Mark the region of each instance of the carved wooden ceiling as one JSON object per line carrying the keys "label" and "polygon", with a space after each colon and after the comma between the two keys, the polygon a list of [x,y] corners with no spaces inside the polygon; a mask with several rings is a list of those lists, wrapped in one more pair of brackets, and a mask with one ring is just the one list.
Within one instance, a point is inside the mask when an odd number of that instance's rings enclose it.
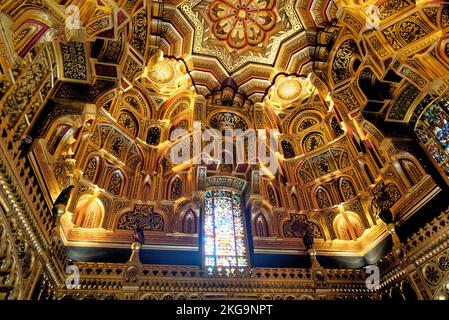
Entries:
{"label": "carved wooden ceiling", "polygon": [[311,63],[314,44],[314,27],[334,17],[336,8],[332,1],[315,3],[291,0],[283,1],[243,1],[237,0],[229,1],[189,0],[170,3],[166,5],[164,27],[174,36],[167,44],[167,49],[180,57],[184,57],[189,66],[194,82],[208,90],[212,90],[229,77],[233,78],[244,94],[262,94],[277,73],[292,73],[306,75],[312,70]]}
{"label": "carved wooden ceiling", "polygon": [[[97,247],[127,248],[137,216],[147,218],[145,228],[152,247],[197,251],[199,244],[199,228],[185,232],[186,216],[198,225],[202,193],[208,186],[228,186],[244,180],[250,190],[251,223],[255,230],[258,221],[267,228],[254,235],[254,244],[260,254],[285,252],[294,253],[303,246],[295,230],[300,220],[311,224],[322,254],[361,258],[388,235],[378,216],[381,184],[387,188],[398,219],[406,220],[417,202],[429,200],[440,189],[409,149],[393,142],[363,116],[368,113],[393,122],[406,122],[413,117],[417,119],[423,107],[417,107],[425,94],[440,96],[448,89],[447,76],[436,65],[448,65],[447,48],[448,10],[429,1],[424,9],[407,0],[379,1],[381,29],[367,27],[365,10],[376,1],[330,0],[190,0],[144,1],[137,0],[61,1],[28,0],[20,3],[0,0],[8,32],[2,33],[3,49],[0,62],[12,75],[2,85],[0,96],[5,123],[5,137],[17,145],[24,136],[34,138],[33,159],[47,201],[51,204],[68,184],[75,184],[74,195],[62,220],[65,242],[74,247],[80,245],[94,252]],[[184,139],[169,141],[170,133],[179,128],[193,132],[193,121],[201,121],[204,128],[272,129],[279,131],[279,149],[274,151],[281,170],[275,175],[258,176],[263,167],[195,164],[175,164],[167,157],[171,149]],[[67,28],[67,19],[73,16],[64,11],[70,5],[78,6],[82,28]]]}

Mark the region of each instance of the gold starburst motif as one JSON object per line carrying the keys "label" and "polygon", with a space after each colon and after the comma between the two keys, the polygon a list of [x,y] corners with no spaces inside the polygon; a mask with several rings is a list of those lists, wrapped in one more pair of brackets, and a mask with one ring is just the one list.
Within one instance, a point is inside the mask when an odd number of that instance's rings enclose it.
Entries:
{"label": "gold starburst motif", "polygon": [[276,0],[216,0],[210,4],[208,12],[211,19],[214,23],[212,30],[214,34],[218,39],[225,40],[230,47],[237,48],[241,48],[247,45],[257,45],[265,39],[266,33],[272,29],[276,22],[276,16],[273,9]]}
{"label": "gold starburst motif", "polygon": [[186,0],[179,5],[180,10],[195,30],[193,41],[192,54],[213,57],[219,61],[227,72],[231,73],[248,64],[253,63],[269,65],[273,65],[284,42],[301,33],[303,26],[295,8],[296,0],[287,0],[283,1],[271,0]]}

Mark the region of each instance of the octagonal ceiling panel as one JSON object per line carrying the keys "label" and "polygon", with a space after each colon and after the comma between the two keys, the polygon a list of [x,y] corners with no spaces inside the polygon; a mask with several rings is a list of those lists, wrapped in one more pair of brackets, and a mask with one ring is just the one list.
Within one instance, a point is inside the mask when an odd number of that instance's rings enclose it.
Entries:
{"label": "octagonal ceiling panel", "polygon": [[304,30],[298,14],[295,9],[295,0],[280,1],[276,0],[186,0],[177,7],[188,20],[194,30],[192,54],[213,57],[217,59],[230,75],[249,63],[254,63],[268,65],[274,65],[279,51],[283,42]]}

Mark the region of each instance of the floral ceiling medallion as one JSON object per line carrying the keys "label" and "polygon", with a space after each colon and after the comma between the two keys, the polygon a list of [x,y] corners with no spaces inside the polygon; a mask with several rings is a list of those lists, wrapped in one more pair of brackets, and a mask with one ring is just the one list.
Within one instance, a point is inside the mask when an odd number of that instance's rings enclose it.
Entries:
{"label": "floral ceiling medallion", "polygon": [[182,88],[186,88],[191,86],[191,80],[189,76],[186,76],[186,71],[185,66],[175,59],[164,57],[163,52],[158,50],[150,59],[142,74],[136,79],[138,83],[142,85],[151,92],[156,92],[162,95],[171,95]]}
{"label": "floral ceiling medallion", "polygon": [[265,98],[268,103],[272,106],[276,108],[285,108],[290,107],[294,104],[304,100],[310,96],[314,88],[309,78],[291,76],[280,75],[276,79],[274,84],[268,89],[268,94]]}
{"label": "floral ceiling medallion", "polygon": [[295,35],[301,34],[304,29],[296,9],[296,0],[184,0],[178,8],[195,30],[192,47],[192,55],[210,56],[217,59],[230,75],[249,63],[253,63],[274,66],[279,51],[284,43],[291,40]]}
{"label": "floral ceiling medallion", "polygon": [[276,16],[273,10],[275,0],[216,0],[210,4],[208,12],[210,17],[214,24],[212,30],[215,36],[219,39],[226,40],[229,46],[236,48],[241,48],[247,45],[258,45],[265,39],[266,33],[272,29],[276,22]]}

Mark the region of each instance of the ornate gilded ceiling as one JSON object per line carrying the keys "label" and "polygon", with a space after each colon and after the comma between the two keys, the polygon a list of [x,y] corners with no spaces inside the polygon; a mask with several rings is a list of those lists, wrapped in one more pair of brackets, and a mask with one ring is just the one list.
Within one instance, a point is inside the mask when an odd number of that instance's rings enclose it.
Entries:
{"label": "ornate gilded ceiling", "polygon": [[[378,203],[383,186],[392,197],[388,202],[400,219],[406,220],[418,201],[426,202],[439,188],[408,148],[395,143],[364,118],[362,111],[397,121],[410,118],[414,108],[426,93],[442,94],[448,87],[444,74],[435,66],[444,61],[446,39],[431,45],[447,27],[447,10],[430,3],[426,11],[416,6],[409,15],[405,9],[413,6],[409,0],[381,2],[382,29],[370,30],[364,24],[366,15],[350,8],[353,1],[235,0],[150,2],[152,6],[136,0],[86,2],[81,13],[84,28],[74,33],[64,29],[64,13],[59,4],[28,0],[20,6],[47,13],[36,26],[34,11],[28,16],[18,14],[12,2],[0,2],[6,13],[10,29],[12,58],[3,50],[2,66],[14,65],[12,78],[2,84],[2,112],[8,119],[4,135],[16,151],[23,136],[34,140],[32,158],[39,170],[39,181],[48,189],[47,200],[54,201],[60,192],[70,184],[75,185],[73,197],[61,221],[67,245],[91,249],[97,246],[120,248],[127,247],[135,222],[141,219],[152,248],[173,248],[186,251],[199,249],[201,195],[209,186],[230,187],[243,180],[248,191],[254,242],[259,254],[285,253],[296,254],[303,246],[295,229],[302,220],[313,227],[317,247],[323,255],[361,256],[385,239],[388,233],[378,215],[382,208]],[[175,163],[170,157],[171,151],[192,141],[195,122],[201,122],[200,129],[275,130],[280,143],[273,150],[280,171],[272,173],[263,165],[196,162],[193,156],[183,163]],[[172,133],[180,129],[188,132],[184,136],[171,139]],[[40,38],[46,29],[53,30],[47,38]],[[406,24],[400,21],[400,15],[407,15]],[[425,17],[434,22],[424,25]],[[81,6],[83,1],[69,1]]]}
{"label": "ornate gilded ceiling", "polygon": [[275,1],[250,1],[246,2],[234,1],[213,1],[208,7],[208,13],[213,25],[212,29],[214,34],[217,39],[226,40],[226,43],[233,48],[240,49],[248,45],[262,47],[267,44],[261,42],[268,38],[269,32],[276,24],[276,9],[273,8]]}
{"label": "ornate gilded ceiling", "polygon": [[234,79],[242,92],[256,100],[261,98],[278,72],[308,75],[312,70],[311,62],[315,43],[314,27],[335,16],[336,8],[333,1],[314,1],[310,3],[297,0],[272,1],[226,0],[221,1],[197,0],[171,1],[165,5],[165,19],[164,24],[168,32],[163,50],[182,58],[186,61],[197,88],[206,94],[216,88],[230,76]]}
{"label": "ornate gilded ceiling", "polygon": [[192,53],[216,58],[229,74],[236,72],[243,66],[250,63],[273,65],[283,43],[287,39],[298,34],[304,29],[294,6],[295,0],[281,1],[270,0],[254,1],[241,0],[228,1],[190,0],[182,3],[179,7],[182,12],[188,19],[194,30],[194,36]]}

